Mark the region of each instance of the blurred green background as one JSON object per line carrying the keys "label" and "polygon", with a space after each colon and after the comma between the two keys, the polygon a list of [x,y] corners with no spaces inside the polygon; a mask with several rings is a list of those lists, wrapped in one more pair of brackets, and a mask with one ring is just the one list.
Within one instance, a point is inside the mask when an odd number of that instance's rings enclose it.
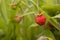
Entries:
{"label": "blurred green background", "polygon": [[[39,37],[44,36],[51,38],[53,39],[52,40],[54,40],[60,40],[59,36],[60,38],[60,0],[0,0],[0,40],[37,40]],[[45,15],[47,19],[45,25],[41,26],[35,23],[35,18],[38,13],[39,15],[39,12],[41,12]],[[18,23],[14,21],[14,18],[16,15],[22,17],[22,20]],[[48,25],[47,27],[48,23],[49,21],[54,27],[50,29]],[[49,39],[50,40],[51,40],[52,39]]]}

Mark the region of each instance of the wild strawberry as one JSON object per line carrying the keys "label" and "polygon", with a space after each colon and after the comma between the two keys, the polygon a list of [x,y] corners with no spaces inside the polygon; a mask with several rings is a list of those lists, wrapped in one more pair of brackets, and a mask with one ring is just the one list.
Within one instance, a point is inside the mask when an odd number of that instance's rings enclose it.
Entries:
{"label": "wild strawberry", "polygon": [[40,25],[40,26],[45,24],[46,20],[46,17],[42,14],[38,15],[37,15],[35,19],[36,23]]}
{"label": "wild strawberry", "polygon": [[15,3],[14,3],[11,5],[12,9],[16,9],[17,8],[17,4]]}
{"label": "wild strawberry", "polygon": [[22,19],[23,18],[19,16],[15,16],[14,19],[15,22],[19,23]]}
{"label": "wild strawberry", "polygon": [[50,23],[48,21],[48,26],[51,28],[55,27]]}

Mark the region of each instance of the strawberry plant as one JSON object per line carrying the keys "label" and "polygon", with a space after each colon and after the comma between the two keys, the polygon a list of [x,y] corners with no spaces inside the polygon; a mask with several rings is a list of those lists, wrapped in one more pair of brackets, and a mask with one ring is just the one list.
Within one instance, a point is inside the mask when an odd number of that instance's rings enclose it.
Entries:
{"label": "strawberry plant", "polygon": [[0,0],[0,40],[60,40],[60,0]]}

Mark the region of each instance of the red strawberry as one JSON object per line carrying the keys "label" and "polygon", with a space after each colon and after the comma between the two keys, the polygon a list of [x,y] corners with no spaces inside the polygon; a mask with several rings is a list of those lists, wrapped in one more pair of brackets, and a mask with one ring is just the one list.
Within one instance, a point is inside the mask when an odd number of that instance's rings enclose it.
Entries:
{"label": "red strawberry", "polygon": [[38,15],[37,15],[35,19],[36,23],[40,25],[40,26],[45,24],[46,20],[46,17],[42,14]]}

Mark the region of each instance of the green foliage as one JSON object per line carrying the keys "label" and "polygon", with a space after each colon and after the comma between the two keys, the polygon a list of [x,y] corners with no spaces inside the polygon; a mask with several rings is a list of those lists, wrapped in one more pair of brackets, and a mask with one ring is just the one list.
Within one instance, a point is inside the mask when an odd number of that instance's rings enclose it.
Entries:
{"label": "green foliage", "polygon": [[[48,27],[47,25],[49,25],[47,23],[49,22],[53,25],[56,30],[59,30],[57,32],[59,32],[60,30],[60,26],[59,25],[60,21],[59,23],[56,19],[58,18],[59,21],[60,19],[60,14],[59,13],[60,9],[60,5],[58,4],[58,0],[0,0],[0,40],[37,40],[39,37],[44,35],[44,36],[54,39],[52,40],[56,40],[57,39],[55,35],[57,35],[51,31]],[[39,11],[40,12],[44,15],[46,16],[47,20],[45,25],[43,26],[39,26],[39,25],[35,23],[35,17],[38,13],[39,15]],[[22,21],[19,23],[14,22],[14,20],[13,20],[16,15],[17,15],[21,16],[22,18]],[[16,7],[17,5],[16,9],[12,9],[12,7],[11,7],[13,3],[15,3],[17,4]],[[52,30],[55,32],[53,28]],[[56,5],[57,4],[59,5]],[[22,17],[22,16],[23,16],[24,17]],[[59,40],[59,39],[58,38],[58,40]],[[57,33],[57,34],[58,34],[58,33]],[[60,35],[60,34],[59,34],[59,35]]]}

